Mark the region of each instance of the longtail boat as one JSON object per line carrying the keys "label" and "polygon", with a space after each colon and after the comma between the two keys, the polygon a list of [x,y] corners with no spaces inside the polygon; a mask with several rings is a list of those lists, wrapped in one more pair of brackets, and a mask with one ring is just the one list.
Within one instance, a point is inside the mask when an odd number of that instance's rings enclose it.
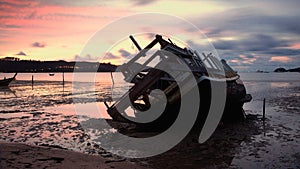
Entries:
{"label": "longtail boat", "polygon": [[0,81],[0,86],[3,87],[3,86],[7,86],[14,80],[17,75],[17,73],[15,73],[15,75],[13,77],[9,78],[5,78],[1,80]]}

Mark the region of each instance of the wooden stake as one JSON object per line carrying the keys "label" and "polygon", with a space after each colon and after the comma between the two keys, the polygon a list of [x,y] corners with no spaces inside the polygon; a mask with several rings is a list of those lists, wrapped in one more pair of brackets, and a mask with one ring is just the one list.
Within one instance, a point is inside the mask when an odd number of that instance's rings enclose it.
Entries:
{"label": "wooden stake", "polygon": [[263,102],[263,120],[265,120],[265,103],[266,99],[264,97]]}
{"label": "wooden stake", "polygon": [[65,82],[64,75],[64,71],[62,74],[63,78],[62,76],[63,80],[63,86]]}
{"label": "wooden stake", "polygon": [[32,74],[32,88],[33,90],[34,80],[34,76]]}

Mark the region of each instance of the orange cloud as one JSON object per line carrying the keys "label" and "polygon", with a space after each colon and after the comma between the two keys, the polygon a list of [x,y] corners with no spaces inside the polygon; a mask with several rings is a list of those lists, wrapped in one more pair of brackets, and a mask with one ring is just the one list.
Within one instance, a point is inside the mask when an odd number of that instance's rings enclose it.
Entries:
{"label": "orange cloud", "polygon": [[244,64],[254,64],[252,63],[256,61],[256,58],[254,57],[250,58],[245,55],[241,55],[243,54],[239,55],[239,57],[243,60],[241,62]]}
{"label": "orange cloud", "polygon": [[300,49],[300,43],[296,43],[291,46],[289,47],[292,49]]}
{"label": "orange cloud", "polygon": [[270,57],[272,58],[268,61],[273,62],[283,62],[284,63],[293,61],[291,60],[293,59],[287,56],[272,56],[274,57]]}
{"label": "orange cloud", "polygon": [[253,56],[255,55],[250,55],[251,57],[241,54],[240,53],[239,58],[236,58],[228,61],[231,63],[242,64],[253,64],[257,59]]}
{"label": "orange cloud", "polygon": [[236,59],[233,59],[228,62],[235,63],[239,63],[240,61]]}

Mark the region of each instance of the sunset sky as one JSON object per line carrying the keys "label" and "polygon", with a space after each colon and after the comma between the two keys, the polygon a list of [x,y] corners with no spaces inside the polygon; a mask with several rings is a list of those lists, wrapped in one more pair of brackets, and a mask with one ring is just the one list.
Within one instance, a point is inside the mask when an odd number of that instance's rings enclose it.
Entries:
{"label": "sunset sky", "polygon": [[[86,43],[94,33],[109,24],[125,16],[146,12],[162,13],[176,16],[183,18],[197,26],[209,39],[215,47],[222,58],[226,59],[231,66],[240,71],[273,70],[277,67],[293,68],[300,66],[300,1],[281,1],[277,0],[267,1],[198,1],[194,0],[180,1],[136,0],[128,1],[114,0],[110,1],[90,0],[87,1],[81,0],[0,0],[0,57],[12,56],[22,59],[45,60],[65,60],[69,61],[78,60],[95,61],[96,56],[90,55],[81,56],[80,54]],[[114,54],[116,58],[126,57],[128,53],[125,48]],[[108,48],[116,42],[106,42],[106,44],[98,44]],[[172,23],[162,23],[161,27],[172,25]],[[112,57],[111,62],[116,63]],[[125,24],[123,29],[128,29]],[[188,30],[184,30],[188,34]],[[115,34],[112,30],[111,34]]]}

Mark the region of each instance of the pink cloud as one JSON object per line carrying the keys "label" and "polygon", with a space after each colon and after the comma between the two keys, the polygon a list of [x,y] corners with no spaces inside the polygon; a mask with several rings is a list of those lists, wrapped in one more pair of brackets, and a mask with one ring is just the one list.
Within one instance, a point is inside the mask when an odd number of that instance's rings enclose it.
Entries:
{"label": "pink cloud", "polygon": [[272,58],[268,61],[273,62],[281,62],[285,63],[293,61],[291,60],[293,59],[287,56],[272,56],[274,57],[270,57]]}
{"label": "pink cloud", "polygon": [[[37,57],[44,56],[49,56],[53,55],[53,59],[58,56],[53,50],[53,48],[60,47],[67,44],[68,48],[60,48],[59,51],[65,60],[72,59],[74,58],[74,53],[79,53],[83,45],[90,37],[94,33],[102,27],[115,19],[128,14],[128,9],[110,6],[76,6],[64,5],[47,3],[39,1],[28,1],[6,0],[0,2],[0,10],[5,12],[0,12],[0,26],[1,44],[0,49],[4,55],[14,54],[16,51],[25,50],[30,51],[33,55],[35,52]],[[28,45],[34,39],[41,39],[54,45],[41,51],[35,48],[30,49]],[[47,45],[43,42],[34,42],[31,47],[44,47]]]}
{"label": "pink cloud", "polygon": [[300,43],[296,43],[292,45],[289,47],[292,49],[300,49]]}

